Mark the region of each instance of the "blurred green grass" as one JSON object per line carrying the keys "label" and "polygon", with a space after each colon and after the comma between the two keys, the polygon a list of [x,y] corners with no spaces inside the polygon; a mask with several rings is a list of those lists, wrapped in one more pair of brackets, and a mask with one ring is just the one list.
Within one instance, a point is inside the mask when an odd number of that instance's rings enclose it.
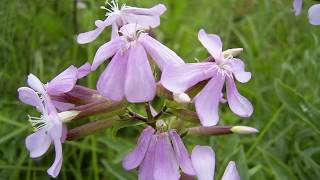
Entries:
{"label": "blurred green grass", "polygon": [[[161,2],[167,6],[168,10],[162,18],[161,26],[155,30],[159,39],[189,63],[209,56],[197,40],[197,31],[201,28],[205,28],[207,32],[219,34],[223,38],[225,48],[242,47],[246,50],[240,57],[247,63],[247,69],[253,73],[253,79],[246,85],[238,84],[239,91],[253,102],[255,110],[254,114],[249,120],[243,120],[233,115],[228,108],[222,107],[222,124],[240,124],[254,126],[261,130],[257,136],[245,136],[233,135],[221,137],[202,138],[186,138],[185,143],[189,145],[190,151],[194,144],[209,144],[215,149],[217,157],[217,176],[221,177],[228,160],[236,160],[242,179],[272,179],[285,180],[300,179],[305,180],[320,179],[320,142],[319,138],[320,86],[320,48],[319,43],[320,27],[308,25],[306,10],[311,3],[306,1],[302,16],[295,17],[291,10],[291,0],[187,0],[166,0]],[[95,19],[102,19],[105,12],[99,8],[105,0],[84,0],[88,8],[76,10],[78,27],[74,24],[73,0],[1,0],[0,13],[0,167],[0,179],[49,179],[45,171],[53,161],[53,150],[49,151],[45,156],[35,160],[30,159],[24,145],[24,139],[31,130],[26,117],[27,113],[34,113],[31,108],[21,104],[17,99],[16,88],[26,85],[25,80],[28,73],[34,73],[45,82],[71,64],[80,65],[86,61],[91,61],[96,50],[101,44],[109,39],[109,30],[89,45],[78,45],[75,41],[75,31],[83,32],[92,29]],[[64,158],[62,170],[58,179],[136,179],[136,172],[125,173],[121,166],[121,159],[134,145],[141,127],[123,129],[114,137],[114,130],[110,129],[102,133],[88,137],[80,141],[68,142],[63,146]],[[156,0],[128,0],[125,4],[149,7],[161,1]],[[99,73],[95,72],[80,83],[94,88]]]}

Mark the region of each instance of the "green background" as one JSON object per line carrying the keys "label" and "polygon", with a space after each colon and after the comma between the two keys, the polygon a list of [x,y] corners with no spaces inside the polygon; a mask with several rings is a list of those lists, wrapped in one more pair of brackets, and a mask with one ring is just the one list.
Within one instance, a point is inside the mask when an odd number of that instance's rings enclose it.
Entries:
{"label": "green background", "polygon": [[[125,3],[132,6],[149,7],[161,2],[165,4],[168,10],[161,18],[161,26],[155,30],[158,39],[188,62],[206,58],[208,54],[197,39],[197,32],[202,27],[208,32],[220,35],[224,43],[224,48],[244,47],[245,51],[239,56],[245,61],[247,70],[252,72],[253,78],[248,84],[238,84],[239,91],[253,103],[255,111],[250,119],[242,119],[232,114],[224,104],[221,109],[221,124],[233,124],[253,126],[260,130],[260,134],[247,136],[235,135],[216,137],[184,138],[190,152],[195,144],[209,144],[215,149],[217,161],[216,170],[216,179],[220,179],[228,161],[235,160],[242,178],[262,180],[267,179],[289,180],[300,179],[319,179],[320,175],[320,84],[320,48],[319,44],[320,26],[313,26],[308,23],[307,14],[308,7],[316,2],[306,1],[301,17],[295,17],[292,11],[292,2],[287,0],[137,0],[130,0]],[[42,157],[34,160],[29,158],[23,141],[32,130],[27,120],[27,114],[37,114],[31,107],[24,105],[17,100],[16,88],[26,85],[26,76],[30,73],[37,75],[44,83],[72,64],[78,66],[87,61],[92,62],[95,51],[100,45],[109,40],[110,27],[96,41],[87,45],[78,45],[75,40],[76,32],[83,32],[93,29],[95,19],[103,19],[105,11],[98,8],[104,4],[104,0],[84,0],[87,8],[74,10],[74,2],[70,0],[1,0],[0,13],[0,179],[50,179],[45,172],[53,161],[54,153],[52,148]],[[96,179],[136,179],[136,172],[125,172],[121,167],[121,158],[134,147],[137,137],[142,128],[141,126],[122,128],[119,132],[112,128],[101,133],[89,136],[81,140],[64,143],[63,148],[63,167],[58,179],[75,179],[79,180]],[[97,77],[103,68],[81,80],[80,84],[94,88]]]}

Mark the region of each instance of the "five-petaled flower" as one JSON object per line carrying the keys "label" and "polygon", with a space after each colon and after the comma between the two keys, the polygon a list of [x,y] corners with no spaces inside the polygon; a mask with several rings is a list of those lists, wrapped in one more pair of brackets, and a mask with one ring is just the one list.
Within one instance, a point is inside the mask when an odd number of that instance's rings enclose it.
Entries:
{"label": "five-petaled flower", "polygon": [[221,94],[226,80],[226,87],[227,101],[232,111],[236,114],[242,117],[248,117],[253,113],[253,108],[250,102],[246,98],[239,94],[238,90],[236,88],[234,80],[235,79],[242,83],[247,83],[251,77],[251,72],[245,72],[245,66],[242,60],[233,57],[234,54],[238,53],[239,49],[229,50],[222,52],[222,43],[219,36],[212,34],[206,34],[205,30],[200,30],[198,36],[200,41],[209,52],[214,59],[214,62],[193,63],[176,66],[165,66],[161,79],[161,82],[165,88],[175,93],[182,93],[191,87],[204,80],[210,79],[206,86],[195,96],[195,107],[203,126],[209,126],[216,125],[219,119],[218,111],[218,107],[221,100]]}
{"label": "five-petaled flower", "polygon": [[156,84],[148,58],[148,54],[151,56],[161,70],[168,65],[180,65],[185,63],[183,61],[178,55],[168,48],[147,34],[143,32],[143,27],[136,24],[127,24],[120,29],[121,36],[114,39],[106,43],[99,48],[96,53],[92,65],[92,70],[96,70],[99,65],[109,58],[113,56],[111,61],[105,70],[101,75],[97,83],[97,89],[100,94],[114,101],[121,101],[125,96],[128,101],[133,103],[150,101],[154,98],[156,91]]}
{"label": "five-petaled flower", "polygon": [[194,176],[195,174],[189,154],[180,137],[175,130],[170,130],[167,132],[156,132],[153,128],[149,126],[142,132],[139,138],[136,148],[126,156],[123,160],[123,167],[127,170],[131,170],[139,167],[139,180],[178,180],[180,176],[179,167],[181,168],[182,172],[189,175]]}
{"label": "five-petaled flower", "polygon": [[110,8],[102,7],[108,11],[106,14],[107,18],[104,21],[100,20],[95,21],[96,29],[91,31],[79,34],[77,38],[77,43],[82,44],[89,43],[95,40],[103,31],[108,26],[112,25],[112,39],[119,36],[118,32],[121,27],[125,25],[130,23],[137,24],[146,28],[154,28],[160,25],[160,16],[166,11],[166,7],[162,4],[159,4],[149,9],[147,8],[140,8],[123,5],[119,8],[117,0],[112,0],[111,3],[107,2]]}
{"label": "five-petaled flower", "polygon": [[54,162],[51,167],[47,171],[50,176],[55,177],[59,174],[61,168],[62,162],[62,147],[61,143],[65,140],[66,134],[66,129],[63,128],[63,125],[53,104],[49,96],[45,87],[37,77],[30,73],[27,80],[28,84],[31,88],[27,87],[22,87],[18,89],[19,98],[23,103],[34,106],[41,114],[40,118],[34,117],[29,116],[29,121],[32,125],[34,129],[34,133],[30,135],[26,138],[26,147],[30,153],[30,157],[34,158],[42,156],[48,149],[53,142],[55,149],[55,158]]}

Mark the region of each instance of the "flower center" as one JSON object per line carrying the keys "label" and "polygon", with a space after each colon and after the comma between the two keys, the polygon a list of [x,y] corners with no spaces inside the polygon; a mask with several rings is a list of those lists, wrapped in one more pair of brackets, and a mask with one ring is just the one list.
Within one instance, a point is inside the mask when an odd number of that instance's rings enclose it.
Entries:
{"label": "flower center", "polygon": [[36,132],[44,128],[45,128],[46,132],[47,131],[50,129],[51,125],[51,123],[49,117],[46,115],[41,115],[39,119],[39,117],[33,117],[28,115],[28,120],[31,124],[33,128],[34,132]]}

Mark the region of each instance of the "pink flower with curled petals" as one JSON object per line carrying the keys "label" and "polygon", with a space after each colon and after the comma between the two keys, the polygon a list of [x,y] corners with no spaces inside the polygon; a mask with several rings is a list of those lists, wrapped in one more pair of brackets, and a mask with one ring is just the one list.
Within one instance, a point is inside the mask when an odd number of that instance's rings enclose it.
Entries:
{"label": "pink flower with curled petals", "polygon": [[235,85],[234,79],[242,83],[248,82],[251,78],[251,73],[245,71],[245,66],[242,60],[234,58],[233,55],[238,53],[243,49],[233,49],[222,52],[222,43],[219,36],[212,34],[207,34],[204,30],[200,30],[198,36],[200,41],[209,52],[214,59],[214,62],[209,62],[185,64],[177,66],[166,66],[163,71],[161,79],[161,84],[169,90],[175,93],[182,93],[199,82],[210,79],[206,86],[195,96],[195,104],[197,113],[203,126],[211,126],[216,125],[219,119],[218,110],[220,102],[224,100],[221,94],[226,81],[226,87],[227,101],[230,108],[234,113],[242,117],[249,117],[253,112],[252,104],[244,97],[240,95]]}
{"label": "pink flower with curled petals", "polygon": [[62,163],[62,148],[61,144],[65,139],[66,130],[54,106],[51,101],[50,97],[46,91],[44,86],[38,78],[30,73],[27,80],[28,84],[31,88],[27,87],[22,87],[18,89],[19,97],[20,101],[26,104],[34,106],[41,114],[40,118],[34,117],[29,116],[29,121],[32,125],[34,129],[34,133],[28,136],[25,141],[28,150],[31,158],[36,158],[42,156],[48,149],[51,144],[54,144],[55,150],[55,158],[54,162],[51,167],[47,171],[49,175],[53,177],[57,177],[60,171]]}
{"label": "pink flower with curled petals", "polygon": [[100,94],[114,101],[119,101],[125,98],[130,102],[136,103],[137,102],[144,102],[152,100],[154,98],[156,91],[156,84],[148,58],[149,54],[161,70],[165,65],[177,65],[184,64],[183,60],[174,52],[151,37],[146,33],[143,32],[143,27],[136,24],[129,24],[124,26],[120,30],[122,36],[114,39],[106,43],[99,48],[96,53],[93,61],[91,70],[96,70],[99,65],[112,56],[112,59],[105,70],[101,75],[97,83],[97,89]]}
{"label": "pink flower with curled petals", "polygon": [[[211,147],[207,146],[195,146],[192,152],[191,157],[192,163],[197,176],[198,180],[213,180],[214,178],[215,164],[215,154]],[[221,180],[240,180],[240,177],[235,164],[233,161],[230,161],[225,171]]]}
{"label": "pink flower with curled petals", "polygon": [[89,43],[95,40],[103,31],[107,27],[111,25],[112,27],[112,39],[119,36],[118,32],[121,27],[125,25],[130,23],[137,24],[146,28],[154,28],[160,25],[160,16],[166,11],[166,7],[162,4],[159,4],[151,8],[140,8],[123,5],[120,8],[117,0],[112,0],[111,3],[107,2],[105,3],[111,8],[101,7],[109,12],[106,13],[107,18],[103,21],[98,19],[95,23],[97,28],[91,31],[79,34],[77,38],[77,43],[82,44]]}
{"label": "pink flower with curled petals", "polygon": [[125,156],[122,163],[124,168],[127,170],[131,170],[139,167],[139,180],[161,180],[165,179],[172,180],[178,180],[180,176],[179,167],[186,174],[191,175],[195,175],[194,169],[193,169],[190,157],[187,150],[184,145],[180,137],[175,130],[169,130],[169,132],[163,132],[155,134],[155,130],[151,127],[147,127],[141,134],[138,141],[136,148],[132,152]]}

